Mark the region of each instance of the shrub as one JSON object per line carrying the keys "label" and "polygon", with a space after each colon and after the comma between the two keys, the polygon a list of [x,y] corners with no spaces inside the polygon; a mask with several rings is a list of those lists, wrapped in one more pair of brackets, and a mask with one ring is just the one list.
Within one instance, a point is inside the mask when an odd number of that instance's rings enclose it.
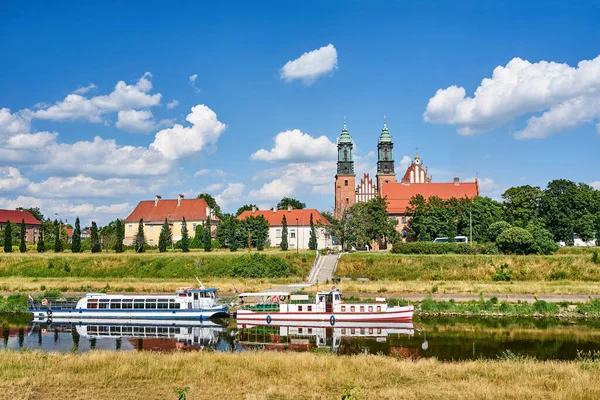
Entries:
{"label": "shrub", "polygon": [[538,224],[531,223],[526,227],[533,237],[534,241],[529,252],[537,254],[550,254],[558,250],[559,247],[554,240],[552,234],[546,229],[542,226]]}
{"label": "shrub", "polygon": [[497,281],[510,281],[511,279],[511,272],[508,268],[508,263],[503,263],[505,264],[502,264],[498,267],[494,267],[495,269],[495,274],[492,275],[492,280]]}
{"label": "shrub", "polygon": [[525,229],[517,227],[512,227],[503,231],[496,239],[496,243],[500,251],[504,253],[515,254],[528,254],[533,250],[531,250],[534,243],[534,239],[531,233]]}
{"label": "shrub", "polygon": [[592,254],[592,262],[596,264],[600,264],[600,254],[597,250],[593,250],[595,251]]}
{"label": "shrub", "polygon": [[410,242],[408,243],[398,243],[394,244],[391,252],[397,254],[422,254],[426,255],[431,254],[492,254],[496,251],[494,243],[479,244],[449,243],[417,242]]}
{"label": "shrub", "polygon": [[512,227],[512,225],[507,222],[503,221],[499,221],[494,223],[493,223],[488,227],[487,234],[488,238],[491,242],[495,242],[498,236],[505,230]]}

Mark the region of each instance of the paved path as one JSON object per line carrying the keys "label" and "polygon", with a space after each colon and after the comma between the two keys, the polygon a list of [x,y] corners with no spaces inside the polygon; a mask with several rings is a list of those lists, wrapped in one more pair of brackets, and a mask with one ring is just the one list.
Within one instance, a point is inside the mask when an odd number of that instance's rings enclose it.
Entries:
{"label": "paved path", "polygon": [[[542,300],[553,303],[567,302],[572,303],[583,303],[588,301],[592,298],[596,299],[600,299],[600,294],[592,295],[568,295],[546,294],[536,294],[535,296],[530,294],[483,294],[484,299],[488,300],[495,297],[500,301],[506,300],[511,303],[523,302],[527,302],[531,303],[537,300]],[[446,301],[453,299],[458,302],[476,301],[480,300],[480,294],[432,294],[433,300]],[[430,294],[400,293],[396,293],[386,296],[389,298],[403,298],[412,301],[421,301],[426,298]],[[353,293],[344,292],[345,296],[353,295]],[[364,297],[365,294],[356,293],[356,295]],[[380,297],[384,294],[378,294]]]}

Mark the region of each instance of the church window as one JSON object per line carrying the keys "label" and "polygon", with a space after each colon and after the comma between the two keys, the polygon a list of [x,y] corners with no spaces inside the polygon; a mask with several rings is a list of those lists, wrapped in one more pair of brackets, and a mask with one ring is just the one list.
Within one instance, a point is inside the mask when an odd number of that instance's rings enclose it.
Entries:
{"label": "church window", "polygon": [[349,199],[347,196],[346,201],[347,205],[349,203]]}
{"label": "church window", "polygon": [[281,229],[276,229],[276,238],[281,238]]}
{"label": "church window", "polygon": [[348,186],[348,180],[345,180],[345,186]]}

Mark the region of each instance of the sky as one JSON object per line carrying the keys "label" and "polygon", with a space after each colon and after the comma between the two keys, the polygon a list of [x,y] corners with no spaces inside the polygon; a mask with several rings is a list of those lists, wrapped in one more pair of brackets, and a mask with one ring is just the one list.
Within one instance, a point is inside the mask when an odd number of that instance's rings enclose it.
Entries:
{"label": "sky", "polygon": [[240,205],[253,203],[264,209],[272,207],[284,196],[294,197],[319,210],[332,210],[337,138],[345,120],[355,144],[356,177],[375,172],[377,143],[385,115],[393,139],[396,170],[401,176],[417,151],[436,182],[480,179],[482,194],[499,200],[508,187],[530,184],[544,188],[549,180],[564,178],[600,187],[600,6],[596,2],[534,1],[357,1],[306,1],[300,2],[262,1],[166,2],[2,2],[0,14],[0,208],[39,207],[47,217],[103,223],[126,217],[141,200],[176,197],[181,193],[188,199],[202,192],[213,194],[225,212],[234,212]]}

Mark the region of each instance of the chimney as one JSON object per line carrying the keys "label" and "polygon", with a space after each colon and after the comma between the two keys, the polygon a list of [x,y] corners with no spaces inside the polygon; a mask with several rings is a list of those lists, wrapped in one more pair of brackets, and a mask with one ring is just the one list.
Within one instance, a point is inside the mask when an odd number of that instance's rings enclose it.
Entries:
{"label": "chimney", "polygon": [[288,205],[287,209],[288,213],[292,211],[292,206],[290,205]]}
{"label": "chimney", "polygon": [[276,213],[277,212],[277,208],[275,207],[272,208],[273,213]]}
{"label": "chimney", "polygon": [[181,202],[184,198],[184,195],[183,194],[179,194],[178,197],[178,206],[182,205],[181,204]]}
{"label": "chimney", "polygon": [[253,205],[252,208],[251,212],[253,213],[251,214],[255,214],[257,210],[256,206]]}
{"label": "chimney", "polygon": [[155,206],[157,206],[159,201],[162,197],[159,195],[155,195]]}
{"label": "chimney", "polygon": [[454,185],[454,186],[458,186],[460,185],[459,180],[459,178],[457,177],[455,177],[453,181]]}

